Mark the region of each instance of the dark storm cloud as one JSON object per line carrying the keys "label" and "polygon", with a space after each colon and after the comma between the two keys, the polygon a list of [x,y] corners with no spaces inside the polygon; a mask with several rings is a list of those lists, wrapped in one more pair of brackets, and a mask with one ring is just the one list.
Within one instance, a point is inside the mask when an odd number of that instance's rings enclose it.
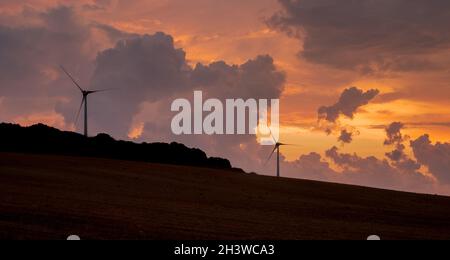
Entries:
{"label": "dark storm cloud", "polygon": [[379,94],[379,91],[374,89],[365,92],[362,90],[355,87],[344,90],[340,97],[338,102],[331,106],[324,106],[318,109],[319,119],[323,119],[334,124],[338,119],[341,114],[352,119],[359,108],[367,104]]}
{"label": "dark storm cloud", "polygon": [[446,184],[450,184],[450,143],[441,143],[439,142],[433,145],[428,135],[424,135],[411,142],[411,146],[413,150],[414,154],[418,161],[420,163],[428,167],[431,173],[441,182]]}
{"label": "dark storm cloud", "polygon": [[450,22],[450,2],[446,0],[374,0],[279,0],[283,10],[269,19],[268,24],[293,36],[301,38],[304,44],[301,56],[309,61],[346,69],[353,69],[357,68],[364,73],[372,73],[376,70],[409,71],[440,68],[441,64],[436,63],[426,55],[432,52],[445,51],[450,47],[450,32],[447,27]]}

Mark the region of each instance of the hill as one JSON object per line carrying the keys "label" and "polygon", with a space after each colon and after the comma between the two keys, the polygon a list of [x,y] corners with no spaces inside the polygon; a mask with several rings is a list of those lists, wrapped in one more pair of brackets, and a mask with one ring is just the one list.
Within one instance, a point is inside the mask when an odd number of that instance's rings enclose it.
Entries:
{"label": "hill", "polygon": [[367,188],[300,180],[280,179],[223,170],[186,166],[176,166],[96,158],[44,155],[0,153],[0,239],[64,239],[70,234],[76,234],[85,239],[355,239],[364,239],[369,235],[376,234],[385,239],[450,239],[450,198],[446,197],[405,193]]}
{"label": "hill", "polygon": [[[0,126],[0,152],[14,152],[38,154],[48,154],[78,156],[104,158],[148,162],[202,167],[232,170],[231,164],[228,160],[220,158],[208,158],[204,152],[198,149],[192,149],[178,143],[154,143],[150,144],[146,143],[139,144],[125,141],[118,141],[106,134],[100,134],[95,137],[87,138],[77,133],[61,131],[57,129],[41,124],[34,125],[29,127],[22,127],[19,125],[2,123]],[[237,172],[241,169],[235,169]]]}

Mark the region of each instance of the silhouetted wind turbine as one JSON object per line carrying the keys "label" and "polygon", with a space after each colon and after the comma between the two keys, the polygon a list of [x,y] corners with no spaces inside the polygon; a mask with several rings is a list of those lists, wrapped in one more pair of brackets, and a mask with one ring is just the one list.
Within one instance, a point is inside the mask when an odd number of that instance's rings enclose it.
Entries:
{"label": "silhouetted wind turbine", "polygon": [[79,116],[84,104],[84,136],[88,138],[88,96],[91,94],[107,91],[112,89],[94,90],[92,91],[88,90],[84,90],[77,82],[67,71],[63,66],[59,66],[63,71],[71,80],[81,92],[83,97],[82,100],[81,104],[76,117],[75,124],[77,124]]}
{"label": "silhouetted wind turbine", "polygon": [[270,133],[273,139],[275,144],[274,148],[267,161],[266,162],[266,166],[269,161],[270,161],[273,156],[273,155],[276,151],[277,155],[277,177],[280,177],[280,147],[285,146],[293,146],[290,144],[286,144],[278,142],[273,135],[271,130],[270,129]]}

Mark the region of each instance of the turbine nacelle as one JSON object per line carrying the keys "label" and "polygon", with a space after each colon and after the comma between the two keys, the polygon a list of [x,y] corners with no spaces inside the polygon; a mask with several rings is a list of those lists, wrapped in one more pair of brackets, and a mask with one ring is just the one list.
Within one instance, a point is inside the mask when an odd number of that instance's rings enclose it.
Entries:
{"label": "turbine nacelle", "polygon": [[83,96],[85,97],[91,94],[95,93],[95,91],[82,91]]}

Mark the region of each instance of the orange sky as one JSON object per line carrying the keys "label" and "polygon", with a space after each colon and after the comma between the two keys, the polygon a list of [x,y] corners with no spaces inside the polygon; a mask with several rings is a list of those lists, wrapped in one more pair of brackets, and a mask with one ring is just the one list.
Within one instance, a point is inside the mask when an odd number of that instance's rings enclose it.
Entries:
{"label": "orange sky", "polygon": [[[276,0],[216,1],[204,0],[186,1],[182,0],[96,1],[86,0],[78,1],[36,0],[31,2],[16,0],[0,2],[0,13],[9,24],[20,24],[24,22],[7,18],[28,8],[40,10],[62,3],[75,5],[79,8],[86,4],[93,4],[109,3],[103,11],[82,11],[85,20],[105,23],[123,31],[143,34],[163,31],[173,36],[178,47],[185,49],[189,61],[193,64],[197,62],[208,63],[219,60],[239,64],[260,54],[269,54],[274,58],[276,65],[287,73],[287,85],[281,101],[282,117],[282,138],[284,142],[301,144],[300,147],[287,148],[282,152],[291,160],[295,160],[303,153],[313,151],[322,152],[337,143],[337,136],[328,136],[322,132],[313,130],[317,122],[317,109],[321,106],[335,103],[343,89],[350,86],[356,86],[365,90],[375,88],[385,94],[396,90],[411,91],[410,97],[389,102],[376,102],[368,105],[352,120],[345,121],[350,125],[357,128],[360,133],[352,144],[343,147],[344,151],[356,152],[362,155],[375,155],[382,157],[387,149],[381,145],[385,137],[384,129],[372,127],[386,125],[394,121],[404,121],[409,127],[404,131],[413,138],[428,132],[434,141],[450,141],[450,130],[441,123],[450,122],[450,101],[447,97],[438,99],[439,86],[448,86],[448,76],[431,72],[418,73],[406,73],[395,75],[362,76],[355,72],[311,63],[296,55],[302,50],[302,43],[300,39],[288,37],[285,33],[268,28],[264,20],[281,8]],[[57,126],[63,125],[61,116],[51,111],[41,111],[26,115],[16,116],[15,121],[24,124],[29,124],[41,121]],[[432,84],[429,88],[430,96],[417,91],[421,84]],[[105,41],[104,46],[112,44]],[[133,131],[134,135],[140,131]]]}

